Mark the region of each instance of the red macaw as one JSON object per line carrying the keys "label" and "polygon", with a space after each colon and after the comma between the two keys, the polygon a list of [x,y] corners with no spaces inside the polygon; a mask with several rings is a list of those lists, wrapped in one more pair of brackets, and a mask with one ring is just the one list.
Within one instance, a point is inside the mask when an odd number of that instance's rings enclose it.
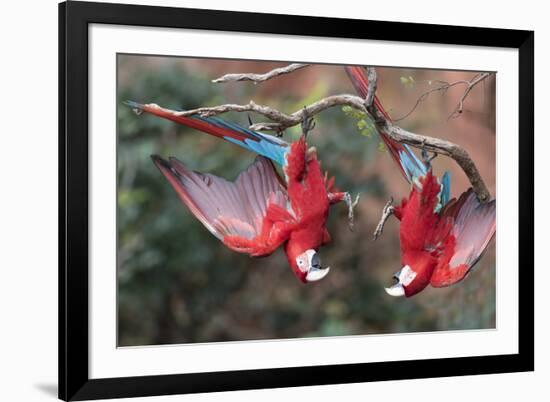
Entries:
{"label": "red macaw", "polygon": [[[307,148],[305,133],[298,141],[290,144],[276,137],[252,131],[217,118],[189,117],[180,116],[176,112],[154,105],[125,102],[135,110],[146,112],[196,129],[239,145],[258,154],[256,160],[232,182],[216,176],[192,171],[175,158],[165,160],[156,155],[152,156],[153,161],[172,186],[181,200],[201,223],[230,249],[256,257],[267,256],[283,245],[291,269],[301,282],[320,281],[329,271],[330,267],[322,268],[317,249],[331,240],[326,225],[330,205],[344,200],[351,206],[349,193],[333,191],[333,180],[322,174],[315,148]],[[281,164],[286,180],[282,180],[271,161]]]}
{"label": "red macaw", "polygon": [[[481,257],[496,232],[496,200],[481,204],[471,187],[457,199],[450,200],[450,176],[447,171],[441,180],[432,174],[431,165],[418,159],[407,145],[398,143],[381,129],[379,133],[392,157],[397,163],[406,179],[413,185],[409,198],[404,198],[400,206],[393,208],[393,213],[400,221],[401,262],[404,267],[393,276],[395,283],[385,291],[392,296],[412,296],[423,290],[429,284],[434,287],[442,287],[451,285],[460,281],[469,273]],[[367,96],[368,80],[364,68],[355,66],[344,67],[357,92],[363,97]],[[392,121],[375,95],[373,102],[389,121]]]}

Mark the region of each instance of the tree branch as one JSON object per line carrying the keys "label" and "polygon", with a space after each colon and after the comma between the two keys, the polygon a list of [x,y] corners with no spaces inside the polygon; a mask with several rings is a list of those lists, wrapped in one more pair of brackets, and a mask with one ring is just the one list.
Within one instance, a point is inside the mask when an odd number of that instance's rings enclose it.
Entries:
{"label": "tree branch", "polygon": [[365,101],[365,105],[368,110],[371,106],[372,106],[376,92],[377,86],[377,76],[376,71],[374,67],[367,67],[367,76],[368,82],[367,89],[367,93]]}
{"label": "tree branch", "polygon": [[[177,116],[187,116],[196,115],[207,117],[222,114],[228,112],[255,112],[268,118],[272,121],[253,124],[248,128],[258,131],[274,131],[280,134],[287,128],[300,124],[306,116],[311,117],[329,108],[336,106],[346,105],[371,115],[379,131],[386,133],[390,138],[399,143],[404,143],[425,151],[430,151],[448,156],[455,160],[468,177],[474,191],[481,202],[489,202],[491,196],[475,164],[470,157],[466,150],[458,145],[445,140],[413,133],[396,126],[387,118],[374,101],[376,86],[376,73],[374,68],[369,67],[367,73],[369,81],[367,99],[363,99],[357,96],[345,94],[328,96],[289,115],[265,105],[258,105],[252,101],[245,105],[227,104],[211,107],[205,107],[179,112],[167,109],[164,110]],[[214,81],[221,82],[236,80],[251,80],[256,82],[259,75],[261,80],[266,80],[281,74],[290,72],[308,65],[298,65],[291,70],[291,65],[281,69],[276,69],[261,75],[239,74],[229,74]],[[490,73],[481,73],[469,81],[464,81],[468,85],[465,92],[456,108],[457,113],[461,113],[464,101],[473,87],[488,77]],[[463,82],[456,82],[451,85],[456,85]]]}
{"label": "tree branch", "polygon": [[245,105],[227,104],[211,107],[205,107],[179,112],[168,109],[163,110],[176,116],[185,116],[198,115],[202,117],[207,117],[222,114],[228,112],[255,112],[271,119],[273,122],[253,124],[250,129],[258,131],[267,130],[281,132],[288,128],[299,124],[303,121],[304,113],[311,117],[331,107],[339,105],[347,105],[364,112],[370,113],[378,129],[397,142],[408,144],[419,149],[426,150],[451,157],[458,163],[469,179],[473,188],[481,202],[486,202],[490,200],[491,196],[476,166],[466,151],[461,147],[451,142],[410,132],[392,124],[373,103],[367,110],[364,99],[351,95],[334,95],[322,99],[289,115],[267,106],[256,104],[252,101]]}
{"label": "tree branch", "polygon": [[421,135],[410,132],[386,122],[383,130],[393,139],[398,142],[407,144],[420,149],[423,149],[448,156],[455,160],[465,173],[469,180],[474,191],[482,203],[490,201],[491,195],[482,178],[475,164],[467,152],[460,146],[445,140]]}
{"label": "tree branch", "polygon": [[255,83],[263,82],[275,77],[282,75],[287,74],[302,68],[310,66],[307,64],[294,63],[288,65],[284,67],[276,68],[268,72],[263,74],[249,73],[245,73],[227,74],[213,80],[211,81],[214,83],[223,83],[239,81],[251,81]]}
{"label": "tree branch", "polygon": [[417,108],[420,104],[428,98],[430,94],[437,92],[445,93],[450,88],[459,85],[466,85],[466,88],[458,103],[448,118],[455,118],[462,114],[465,100],[473,88],[492,74],[490,73],[481,73],[474,76],[470,81],[464,80],[460,80],[449,83],[445,81],[438,81],[440,85],[427,91],[422,93],[411,110],[401,117],[393,120],[395,122],[403,120],[411,115]]}
{"label": "tree branch", "polygon": [[203,107],[187,111],[177,112],[166,109],[165,110],[177,116],[189,116],[197,114],[202,117],[207,117],[222,114],[228,112],[254,112],[269,118],[272,122],[257,123],[250,126],[250,129],[258,131],[272,131],[281,132],[288,128],[301,123],[305,113],[311,117],[331,107],[341,105],[347,105],[363,111],[365,111],[364,102],[362,98],[351,95],[344,94],[328,96],[289,115],[281,112],[268,106],[255,104],[252,100],[246,105],[231,104],[227,104],[211,107]]}

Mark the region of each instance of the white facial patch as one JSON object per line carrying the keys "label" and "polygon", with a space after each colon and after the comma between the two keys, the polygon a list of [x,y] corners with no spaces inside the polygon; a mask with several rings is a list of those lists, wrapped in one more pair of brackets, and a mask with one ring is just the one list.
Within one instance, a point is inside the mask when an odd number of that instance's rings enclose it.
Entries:
{"label": "white facial patch", "polygon": [[321,268],[319,259],[315,250],[309,249],[303,253],[296,258],[296,261],[299,269],[306,274],[305,278],[306,282],[313,282],[318,281],[323,278],[328,274],[331,267]]}
{"label": "white facial patch", "polygon": [[316,253],[313,249],[308,249],[303,253],[299,255],[296,259],[297,264],[299,269],[303,272],[308,272],[312,264],[312,259]]}
{"label": "white facial patch", "polygon": [[296,258],[296,262],[299,269],[303,272],[307,272],[309,267],[307,255],[304,253],[303,253]]}
{"label": "white facial patch", "polygon": [[416,277],[417,273],[410,268],[411,267],[407,265],[403,267],[399,273],[398,280],[400,284],[404,286],[408,286],[414,279]]}

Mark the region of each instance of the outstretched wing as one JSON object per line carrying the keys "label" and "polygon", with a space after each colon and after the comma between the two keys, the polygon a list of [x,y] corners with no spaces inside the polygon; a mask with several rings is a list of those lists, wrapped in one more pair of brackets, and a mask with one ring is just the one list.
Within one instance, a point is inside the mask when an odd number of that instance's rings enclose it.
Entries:
{"label": "outstretched wing", "polygon": [[453,219],[453,225],[451,230],[450,243],[446,245],[446,251],[440,263],[435,269],[431,279],[431,285],[435,287],[441,287],[450,285],[462,280],[480,259],[494,235],[496,230],[496,200],[481,204],[473,190],[469,190],[462,194],[458,200],[451,200],[441,213],[442,219]]}
{"label": "outstretched wing", "polygon": [[[181,200],[201,223],[214,235],[230,248],[256,256],[270,254],[287,239],[288,231],[283,230],[293,222],[293,216],[289,206],[287,193],[271,162],[260,155],[233,183],[213,175],[191,171],[181,162],[174,158],[167,161],[157,156],[152,156],[153,161],[172,186]],[[248,248],[242,247],[243,243],[249,244]]]}

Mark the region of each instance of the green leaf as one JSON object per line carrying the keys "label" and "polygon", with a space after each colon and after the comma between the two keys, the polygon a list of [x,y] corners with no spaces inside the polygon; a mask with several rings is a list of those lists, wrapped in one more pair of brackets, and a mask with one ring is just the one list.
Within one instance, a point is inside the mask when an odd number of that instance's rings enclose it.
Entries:
{"label": "green leaf", "polygon": [[362,119],[366,117],[366,114],[347,105],[342,107],[342,111],[348,116],[357,119]]}
{"label": "green leaf", "polygon": [[375,131],[369,128],[366,128],[360,132],[362,136],[368,137],[370,138],[374,132]]}
{"label": "green leaf", "polygon": [[406,76],[401,76],[400,79],[401,83],[406,86],[409,87],[410,87],[414,86],[415,82],[414,78],[412,76],[404,77]]}
{"label": "green leaf", "polygon": [[342,107],[342,111],[346,114],[348,114],[353,111],[352,107],[347,105],[345,105]]}

